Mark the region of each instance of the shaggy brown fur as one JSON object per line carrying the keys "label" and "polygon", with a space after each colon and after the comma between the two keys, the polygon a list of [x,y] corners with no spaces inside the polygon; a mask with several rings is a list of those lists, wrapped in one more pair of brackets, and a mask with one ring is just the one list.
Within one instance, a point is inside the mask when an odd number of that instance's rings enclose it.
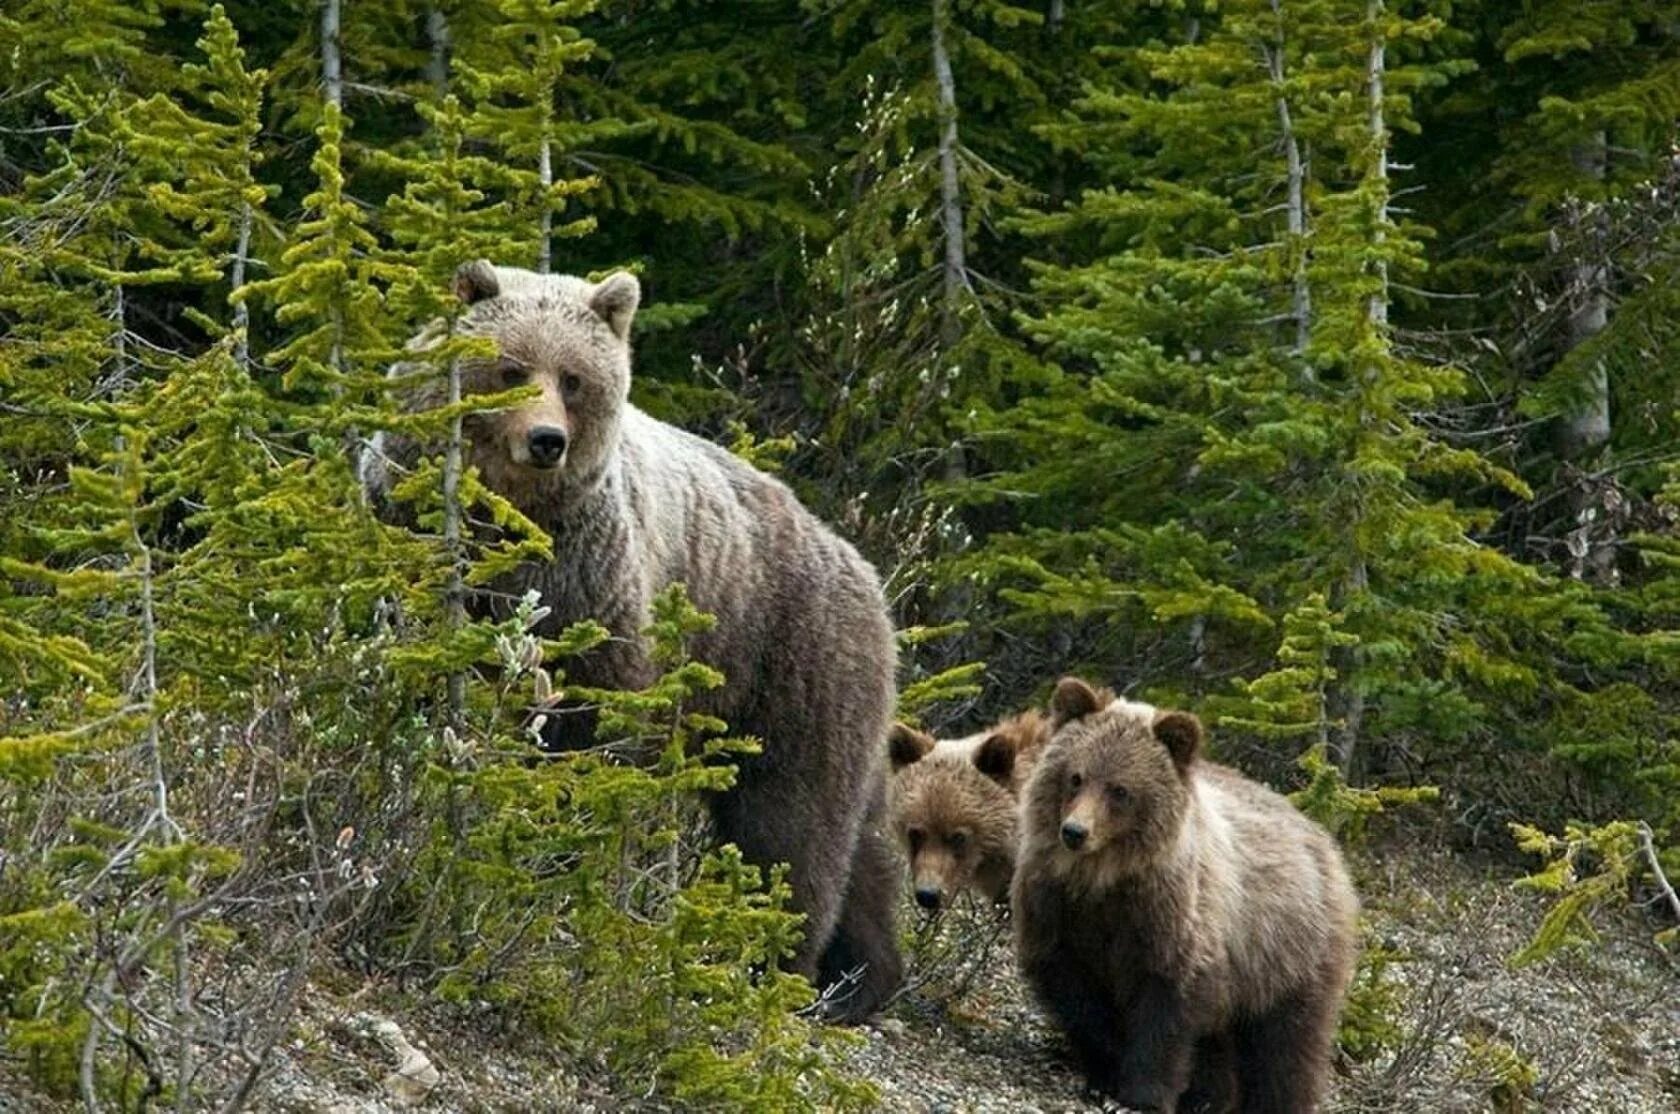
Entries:
{"label": "shaggy brown fur", "polygon": [[[826,986],[844,981],[847,998],[833,1012],[857,1020],[876,1011],[901,981],[893,921],[895,857],[877,825],[884,819],[885,771],[880,752],[894,702],[895,649],[878,576],[859,554],[803,508],[787,487],[716,446],[646,415],[627,401],[631,375],[629,329],[641,295],[636,278],[620,272],[595,285],[571,276],[544,275],[478,262],[461,269],[456,292],[470,305],[461,331],[495,340],[499,356],[465,368],[468,393],[535,384],[541,396],[517,408],[473,416],[467,425],[468,459],[486,481],[553,537],[553,561],[528,565],[492,585],[486,599],[494,613],[532,588],[551,611],[539,629],[550,636],[579,619],[594,618],[613,632],[611,642],[564,665],[568,682],[589,686],[643,688],[657,675],[643,638],[651,596],[673,581],[684,581],[695,603],[718,620],[694,645],[695,656],[723,671],[728,682],[698,708],[763,741],[762,754],[741,759],[736,785],[710,802],[717,835],[759,865],[789,862],[794,905],[807,919],[793,968]],[[394,440],[379,445],[363,476],[377,488],[387,467],[413,462],[419,448]],[[589,717],[557,716],[557,746],[593,742]]]}
{"label": "shaggy brown fur", "polygon": [[1017,855],[1017,795],[1028,771],[1049,738],[1049,720],[1033,710],[1003,721],[986,732],[960,739],[938,740],[898,723],[889,737],[889,754],[895,771],[892,780],[892,820],[909,860],[916,902],[925,909],[936,910],[958,893],[970,889],[996,902],[1006,902]]}
{"label": "shaggy brown fur", "polygon": [[[1326,1076],[1335,1025],[1354,961],[1357,902],[1334,840],[1285,799],[1233,770],[1201,760],[1202,727],[1194,716],[1113,698],[1069,677],[1057,687],[1053,705],[1056,734],[1032,775],[1022,807],[1022,853],[1012,892],[1019,960],[1041,1001],[1069,1036],[1094,1085],[1132,1108],[1166,1111],[1228,1101],[1220,1092],[1232,1059],[1243,1114],[1302,1114],[1315,1110]],[[1197,1090],[1188,1095],[1195,1065]]]}

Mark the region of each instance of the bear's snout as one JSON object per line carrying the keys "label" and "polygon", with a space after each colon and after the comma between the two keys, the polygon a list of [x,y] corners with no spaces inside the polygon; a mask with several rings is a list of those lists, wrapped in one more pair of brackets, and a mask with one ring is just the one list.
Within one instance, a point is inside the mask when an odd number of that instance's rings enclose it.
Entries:
{"label": "bear's snout", "polygon": [[534,466],[542,468],[551,468],[559,464],[565,453],[568,443],[567,433],[559,427],[546,425],[533,428],[527,436],[527,446],[531,462]]}
{"label": "bear's snout", "polygon": [[1088,839],[1089,831],[1085,825],[1077,820],[1070,818],[1063,821],[1060,830],[1060,835],[1062,843],[1071,850],[1078,850],[1082,848]]}
{"label": "bear's snout", "polygon": [[930,912],[937,911],[942,902],[942,895],[939,889],[932,887],[920,886],[915,889],[914,895],[917,905]]}

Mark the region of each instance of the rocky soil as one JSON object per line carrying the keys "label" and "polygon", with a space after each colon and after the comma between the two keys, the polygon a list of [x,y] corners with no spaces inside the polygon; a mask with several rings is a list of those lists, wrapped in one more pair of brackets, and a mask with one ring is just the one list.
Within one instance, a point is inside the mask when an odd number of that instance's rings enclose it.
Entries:
{"label": "rocky soil", "polygon": [[[1367,852],[1355,865],[1375,941],[1397,957],[1388,968],[1398,1025],[1387,1047],[1361,1063],[1344,1057],[1329,1110],[1343,1114],[1370,1112],[1570,1111],[1651,1114],[1680,1112],[1680,968],[1650,944],[1651,928],[1634,912],[1602,924],[1603,940],[1593,951],[1514,970],[1505,962],[1539,923],[1540,902],[1512,889],[1510,865],[1474,865],[1443,851],[1417,851]],[[412,1004],[373,987],[344,987],[313,986],[297,1038],[283,1048],[251,1108],[264,1111],[369,1114],[403,1111],[606,1111],[667,1109],[646,1096],[615,1094],[593,1084],[590,1066],[562,1062],[541,1044],[454,1011]],[[1022,1114],[1105,1110],[1086,1095],[1057,1035],[1031,1004],[1009,958],[1008,927],[989,911],[970,907],[917,927],[913,985],[879,1022],[861,1029],[844,1057],[851,1070],[875,1082],[885,1111],[925,1114]],[[0,1061],[0,1114],[61,1109],[31,1095]]]}

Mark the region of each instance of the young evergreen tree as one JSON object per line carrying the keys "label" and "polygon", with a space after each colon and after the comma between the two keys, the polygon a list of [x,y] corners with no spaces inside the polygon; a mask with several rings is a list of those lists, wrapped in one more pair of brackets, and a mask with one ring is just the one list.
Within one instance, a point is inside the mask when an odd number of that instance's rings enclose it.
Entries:
{"label": "young evergreen tree", "polygon": [[1278,623],[1318,592],[1343,616],[1342,646],[1325,679],[1332,752],[1345,770],[1358,763],[1364,737],[1461,737],[1476,727],[1476,690],[1506,667],[1496,643],[1446,636],[1448,617],[1521,592],[1529,577],[1470,537],[1478,518],[1438,494],[1438,484],[1522,486],[1484,459],[1433,438],[1423,418],[1457,391],[1458,372],[1410,359],[1397,348],[1387,317],[1391,276],[1417,266],[1419,232],[1392,219],[1386,159],[1392,128],[1407,125],[1412,92],[1445,76],[1442,66],[1384,66],[1389,50],[1434,33],[1438,23],[1329,0],[1323,3],[1225,4],[1187,42],[1133,49],[1123,64],[1146,66],[1161,93],[1094,87],[1074,123],[1053,126],[1058,140],[1082,150],[1112,185],[1029,224],[1050,250],[1077,258],[1039,266],[1034,288],[1052,309],[1027,324],[1055,358],[1045,391],[1008,410],[980,412],[976,433],[1001,444],[1005,470],[969,485],[970,499],[1014,504],[1021,522],[962,567],[993,581],[1019,616],[1081,624],[1091,662],[1150,685],[1217,690],[1271,656]]}

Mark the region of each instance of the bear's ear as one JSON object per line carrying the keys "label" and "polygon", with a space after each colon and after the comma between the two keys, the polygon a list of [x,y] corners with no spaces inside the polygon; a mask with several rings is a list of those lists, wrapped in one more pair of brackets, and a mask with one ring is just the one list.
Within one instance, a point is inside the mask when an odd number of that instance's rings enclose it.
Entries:
{"label": "bear's ear", "polygon": [[934,748],[935,741],[932,737],[901,722],[894,724],[889,733],[889,751],[892,767],[895,772],[918,761]]}
{"label": "bear's ear", "polygon": [[628,339],[631,321],[639,305],[640,295],[640,285],[635,276],[627,272],[619,271],[610,275],[596,286],[589,300],[589,307],[607,323],[620,341]]}
{"label": "bear's ear", "polygon": [[1011,779],[1017,755],[1017,740],[1009,734],[997,732],[985,739],[973,754],[973,764],[985,776],[1007,787]]}
{"label": "bear's ear", "polygon": [[1078,678],[1069,676],[1059,680],[1051,702],[1054,725],[1058,727],[1066,723],[1092,714],[1102,708],[1102,701],[1098,694],[1089,684]]}
{"label": "bear's ear", "polygon": [[1204,731],[1202,723],[1194,714],[1180,711],[1159,711],[1154,721],[1153,728],[1155,736],[1169,752],[1180,771],[1187,770],[1198,755],[1203,739]]}
{"label": "bear's ear", "polygon": [[452,291],[463,304],[471,305],[483,300],[495,297],[500,293],[500,282],[494,267],[488,260],[480,259],[461,265],[457,270],[452,281]]}

